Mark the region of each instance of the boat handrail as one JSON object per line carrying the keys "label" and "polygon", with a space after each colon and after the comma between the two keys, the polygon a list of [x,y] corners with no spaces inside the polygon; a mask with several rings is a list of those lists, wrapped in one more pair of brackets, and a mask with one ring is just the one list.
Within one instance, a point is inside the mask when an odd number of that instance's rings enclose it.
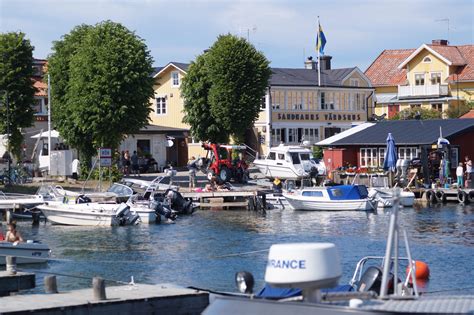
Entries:
{"label": "boat handrail", "polygon": [[[352,287],[353,286],[358,283],[361,279],[362,275],[362,270],[364,270],[364,267],[366,263],[370,260],[381,260],[381,262],[380,266],[383,266],[385,260],[385,256],[366,256],[362,258],[361,258],[357,264],[353,275],[349,283]],[[409,257],[399,257],[398,259],[400,260],[404,260],[409,261]]]}

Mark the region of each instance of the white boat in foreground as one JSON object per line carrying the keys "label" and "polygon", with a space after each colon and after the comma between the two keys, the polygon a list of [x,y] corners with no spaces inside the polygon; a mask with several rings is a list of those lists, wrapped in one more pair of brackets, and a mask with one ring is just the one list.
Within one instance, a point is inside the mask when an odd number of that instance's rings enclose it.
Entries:
{"label": "white boat in foreground", "polygon": [[13,193],[5,193],[0,191],[0,209],[31,208],[44,203],[42,196],[36,195],[21,194]]}
{"label": "white boat in foreground", "polygon": [[283,195],[291,206],[296,210],[311,210],[334,211],[354,210],[359,211],[376,210],[376,203],[373,199],[369,198],[367,188],[363,185],[338,185],[340,186],[314,187],[303,188],[289,192],[282,193]]}
{"label": "white boat in foreground", "polygon": [[17,257],[17,264],[45,263],[50,256],[51,251],[49,247],[45,244],[29,241],[16,244],[9,242],[2,241],[0,244],[0,265],[5,265],[5,256],[10,256]]}
{"label": "white boat in foreground", "polygon": [[66,204],[59,202],[50,202],[46,204],[38,206],[48,220],[55,224],[85,226],[104,226],[129,225],[138,223],[142,219],[147,222],[153,217],[154,211],[150,209],[139,207],[133,209],[141,211],[136,211],[130,210],[130,206],[124,203],[118,204],[86,203],[70,204]]}

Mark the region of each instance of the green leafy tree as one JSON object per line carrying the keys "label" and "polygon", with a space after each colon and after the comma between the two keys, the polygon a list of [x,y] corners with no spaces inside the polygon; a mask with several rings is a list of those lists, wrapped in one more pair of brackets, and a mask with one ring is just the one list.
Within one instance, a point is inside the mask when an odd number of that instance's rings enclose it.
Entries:
{"label": "green leafy tree", "polygon": [[438,119],[442,118],[442,113],[438,111],[433,109],[417,108],[410,108],[401,111],[396,114],[392,119],[393,120],[407,120],[416,119],[418,114],[419,115],[421,120],[430,119]]}
{"label": "green leafy tree", "polygon": [[[35,89],[31,80],[33,73],[33,51],[34,49],[29,40],[25,38],[25,34],[21,32],[0,33],[0,54],[1,58],[0,67],[0,99],[2,105],[0,109],[0,130],[6,134],[10,129],[9,144],[8,150],[13,153],[15,157],[19,158],[21,153],[21,145],[23,141],[23,136],[20,129],[32,126],[34,121],[34,111],[33,106]],[[7,125],[8,120],[11,124],[9,129]]]}
{"label": "green leafy tree", "polygon": [[457,105],[456,107],[452,106],[448,107],[446,113],[449,119],[450,118],[458,118],[463,115],[470,111],[470,110],[474,108],[474,102],[461,102],[458,107]]}
{"label": "green leafy tree", "polygon": [[69,34],[63,36],[61,40],[54,42],[52,54],[49,59],[49,72],[51,76],[52,113],[55,126],[70,145],[78,149],[88,162],[100,146],[116,148],[127,134],[134,134],[147,124],[151,108],[148,100],[153,97],[152,58],[143,40],[120,24],[109,21],[104,21],[93,26],[85,25],[76,26]]}
{"label": "green leafy tree", "polygon": [[252,127],[260,112],[261,100],[265,93],[271,73],[268,61],[265,56],[244,39],[229,34],[219,36],[217,40],[209,50],[197,58],[191,65],[181,87],[182,95],[185,100],[184,107],[184,122],[190,124],[192,135],[200,140],[206,140],[214,142],[226,142],[231,135],[237,142],[243,142],[245,135],[245,131]]}

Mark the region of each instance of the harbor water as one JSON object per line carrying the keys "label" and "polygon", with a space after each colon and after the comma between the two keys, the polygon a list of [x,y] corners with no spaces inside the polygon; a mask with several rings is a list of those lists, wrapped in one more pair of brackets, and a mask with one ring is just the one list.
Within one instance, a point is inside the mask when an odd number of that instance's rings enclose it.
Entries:
{"label": "harbor water", "polygon": [[[19,228],[24,238],[39,240],[50,246],[54,260],[42,265],[26,265],[23,269],[37,272],[37,292],[42,292],[42,277],[48,273],[58,274],[58,286],[60,291],[92,286],[90,278],[98,275],[107,279],[129,282],[132,276],[135,282],[151,284],[168,283],[235,292],[234,275],[237,271],[245,270],[253,273],[256,280],[256,289],[262,288],[267,255],[267,251],[272,244],[295,242],[334,242],[338,248],[343,266],[343,276],[339,284],[348,284],[358,260],[364,256],[373,255],[384,256],[389,221],[389,213],[381,209],[376,213],[354,212],[308,212],[288,210],[271,210],[265,215],[247,211],[198,211],[191,216],[179,218],[176,224],[146,225],[119,227],[78,227],[54,225],[41,223],[39,227],[32,227],[30,222],[19,222]],[[428,263],[432,277],[423,290],[430,292],[456,294],[474,293],[474,207],[453,204],[426,208],[404,208],[399,211],[399,223],[408,232],[413,258]]]}

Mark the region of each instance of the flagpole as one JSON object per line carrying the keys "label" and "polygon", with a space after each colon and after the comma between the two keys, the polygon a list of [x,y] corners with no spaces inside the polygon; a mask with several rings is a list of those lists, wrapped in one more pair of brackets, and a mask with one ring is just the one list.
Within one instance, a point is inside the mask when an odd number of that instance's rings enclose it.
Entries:
{"label": "flagpole", "polygon": [[318,67],[318,86],[321,86],[321,77],[320,60],[320,52],[319,43],[321,34],[320,33],[320,24],[319,15],[318,18],[318,28],[317,30],[318,34],[317,39],[318,41],[316,45],[317,49]]}

